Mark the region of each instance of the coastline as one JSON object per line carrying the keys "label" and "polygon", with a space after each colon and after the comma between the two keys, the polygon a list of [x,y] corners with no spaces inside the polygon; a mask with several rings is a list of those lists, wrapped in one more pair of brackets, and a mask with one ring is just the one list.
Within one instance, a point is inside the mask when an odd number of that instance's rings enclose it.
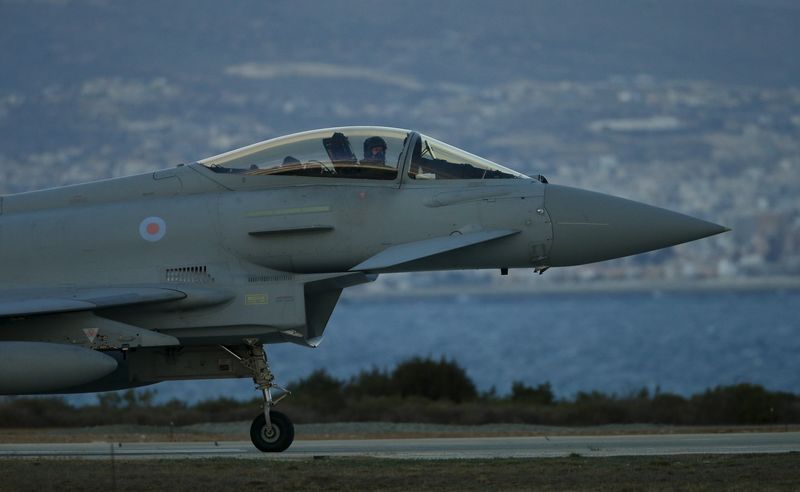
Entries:
{"label": "coastline", "polygon": [[491,297],[537,295],[582,294],[688,293],[717,292],[780,292],[800,290],[800,276],[769,276],[763,277],[713,278],[669,280],[596,280],[580,282],[572,281],[513,283],[498,283],[409,287],[401,289],[378,288],[367,286],[348,289],[343,299],[350,300],[396,298],[469,297]]}

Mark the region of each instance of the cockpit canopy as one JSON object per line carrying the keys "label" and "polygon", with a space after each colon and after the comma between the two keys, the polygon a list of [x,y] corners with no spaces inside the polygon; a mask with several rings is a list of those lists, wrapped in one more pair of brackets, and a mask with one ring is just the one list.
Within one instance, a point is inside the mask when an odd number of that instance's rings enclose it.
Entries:
{"label": "cockpit canopy", "polygon": [[519,179],[527,176],[434,139],[408,130],[380,127],[342,127],[304,132],[269,140],[198,161],[218,173],[231,173],[258,176],[294,176],[386,180],[394,180],[405,170],[407,177],[413,180],[470,179]]}

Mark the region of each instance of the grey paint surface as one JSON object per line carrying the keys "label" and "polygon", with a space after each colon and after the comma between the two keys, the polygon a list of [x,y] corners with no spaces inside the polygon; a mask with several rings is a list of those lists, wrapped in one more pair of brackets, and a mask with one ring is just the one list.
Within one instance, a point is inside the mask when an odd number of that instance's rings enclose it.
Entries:
{"label": "grey paint surface", "polygon": [[[140,175],[1,197],[0,230],[0,353],[12,354],[0,375],[0,394],[59,393],[113,390],[179,379],[253,377],[270,408],[269,390],[274,382],[261,345],[289,342],[316,347],[343,289],[373,280],[381,273],[435,270],[533,268],[582,264],[644,252],[725,232],[724,227],[680,214],[607,195],[545,183],[412,131],[375,127],[351,127],[304,132],[244,147],[188,165]],[[367,142],[378,137],[393,158],[367,156]],[[351,150],[350,138],[364,140],[364,159],[359,161]],[[88,355],[85,367],[70,357],[76,350]]]}
{"label": "grey paint surface", "polygon": [[56,391],[61,388],[84,384],[101,378],[113,372],[118,365],[115,359],[103,353],[76,346],[59,343],[48,343],[15,341],[0,343],[0,375],[0,394],[13,394],[18,392],[39,391],[43,392]]}
{"label": "grey paint surface", "polygon": [[[474,179],[488,174],[471,171],[472,178],[430,179],[434,174],[422,166],[444,161],[426,160],[419,154],[423,136],[403,130],[368,128],[311,132],[316,138],[338,131],[392,135],[406,146],[399,155],[394,179],[355,179],[352,164],[342,176],[308,175],[269,174],[195,164],[136,176],[4,196],[0,228],[0,345],[5,341],[58,342],[107,351],[137,349],[122,359],[111,389],[191,376],[187,371],[163,372],[153,381],[136,372],[141,362],[164,356],[179,365],[182,354],[168,347],[240,346],[245,338],[267,343],[318,344],[342,288],[370,281],[385,272],[488,268],[536,268],[592,262],[660,248],[722,232],[723,227],[669,211],[597,193],[525,179],[501,167],[491,173],[507,179]],[[210,158],[203,162],[258,162],[259,151],[280,156],[281,138]],[[241,377],[227,362],[224,351],[212,352],[195,377]],[[305,134],[284,138],[296,149]],[[83,390],[64,386],[64,392]]]}

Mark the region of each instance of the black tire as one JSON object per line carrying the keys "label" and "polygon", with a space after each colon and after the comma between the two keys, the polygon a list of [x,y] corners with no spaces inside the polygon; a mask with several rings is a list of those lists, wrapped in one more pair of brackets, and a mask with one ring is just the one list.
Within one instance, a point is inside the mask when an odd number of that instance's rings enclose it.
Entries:
{"label": "black tire", "polygon": [[270,429],[266,429],[266,419],[263,413],[259,414],[252,423],[250,433],[252,441],[256,448],[263,452],[281,452],[285,450],[292,444],[294,437],[294,427],[291,421],[285,414],[275,411],[270,411],[270,417],[272,425]]}

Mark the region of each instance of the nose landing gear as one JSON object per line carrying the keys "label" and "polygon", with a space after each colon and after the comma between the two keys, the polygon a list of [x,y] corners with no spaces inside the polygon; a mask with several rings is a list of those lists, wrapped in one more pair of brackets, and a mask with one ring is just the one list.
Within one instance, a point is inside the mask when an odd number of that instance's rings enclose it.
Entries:
{"label": "nose landing gear", "polygon": [[266,423],[266,410],[265,413],[258,415],[251,424],[250,434],[251,440],[257,449],[264,452],[279,452],[283,451],[289,447],[293,441],[294,435],[294,426],[288,417],[283,413],[276,411],[269,411],[270,424]]}
{"label": "nose landing gear", "polygon": [[[244,339],[247,346],[247,355],[241,356],[225,346],[221,347],[238,360],[251,371],[256,388],[263,393],[264,403],[263,413],[259,414],[252,422],[250,432],[251,439],[256,448],[264,452],[280,452],[285,450],[292,444],[294,437],[294,426],[290,419],[283,413],[271,410],[273,406],[290,394],[288,390],[274,382],[274,377],[270,369],[266,352],[262,344],[256,339]],[[274,395],[273,389],[277,390]]]}

